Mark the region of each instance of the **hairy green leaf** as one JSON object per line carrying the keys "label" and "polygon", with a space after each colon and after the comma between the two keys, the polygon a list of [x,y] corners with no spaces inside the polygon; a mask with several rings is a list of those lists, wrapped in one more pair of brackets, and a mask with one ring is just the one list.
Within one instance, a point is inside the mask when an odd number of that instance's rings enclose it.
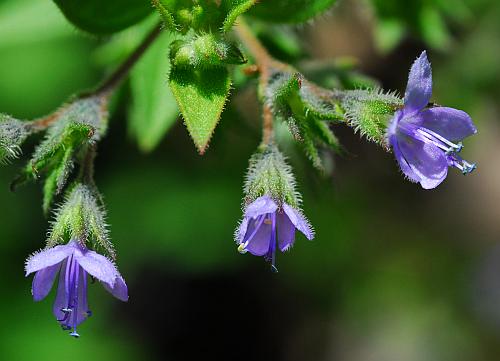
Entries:
{"label": "hairy green leaf", "polygon": [[168,85],[167,77],[170,65],[168,54],[168,48],[171,38],[169,34],[164,32],[144,55],[131,72],[130,79],[132,102],[129,111],[129,117],[128,122],[129,128],[129,132],[137,141],[142,151],[150,151],[154,149],[174,123],[179,113],[174,97]]}
{"label": "hairy green leaf", "polygon": [[146,0],[83,0],[54,0],[65,16],[72,24],[85,31],[95,34],[110,34],[124,29],[138,22],[151,13],[153,9],[150,2]]}
{"label": "hairy green leaf", "polygon": [[176,99],[189,132],[196,146],[201,154],[205,152],[213,132],[219,120],[231,88],[231,80],[226,68],[222,67],[215,67],[204,69],[183,68],[172,66],[169,81],[172,91]]}
{"label": "hairy green leaf", "polygon": [[337,0],[274,0],[270,1],[264,1],[260,2],[250,10],[249,14],[267,21],[271,21],[277,23],[302,23],[325,11],[335,4]]}

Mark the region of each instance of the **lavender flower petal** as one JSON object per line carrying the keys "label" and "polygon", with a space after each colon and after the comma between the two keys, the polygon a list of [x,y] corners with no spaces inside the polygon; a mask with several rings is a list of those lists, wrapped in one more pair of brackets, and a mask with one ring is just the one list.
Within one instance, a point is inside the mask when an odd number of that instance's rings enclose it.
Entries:
{"label": "lavender flower petal", "polygon": [[277,215],[277,221],[278,243],[279,249],[283,252],[289,249],[293,245],[295,238],[295,227],[288,216],[285,212],[279,212]]}
{"label": "lavender flower petal", "polygon": [[236,233],[236,240],[238,244],[242,243],[246,233],[247,233],[248,228],[249,224],[249,219],[248,217],[244,217],[240,224]]}
{"label": "lavender flower petal", "polygon": [[245,217],[255,218],[261,215],[269,213],[273,213],[279,208],[272,198],[267,195],[265,195],[258,198],[246,207],[245,212]]}
{"label": "lavender flower petal", "polygon": [[79,265],[87,272],[94,277],[100,281],[107,284],[113,288],[115,280],[119,274],[115,266],[112,261],[105,257],[93,251],[86,250],[83,252],[79,251],[75,252],[74,256]]}
{"label": "lavender flower petal", "polygon": [[314,237],[314,232],[311,227],[307,219],[303,216],[301,212],[292,207],[285,203],[283,205],[283,209],[288,217],[294,226],[305,235],[308,240],[312,240]]}
{"label": "lavender flower petal", "polygon": [[403,155],[400,149],[396,136],[392,136],[391,139],[390,143],[392,146],[395,157],[402,171],[410,181],[417,182],[421,181],[420,180],[420,179],[415,173],[412,169],[408,161]]}
{"label": "lavender flower petal", "polygon": [[36,272],[42,269],[59,263],[63,260],[71,255],[74,251],[74,247],[68,244],[69,245],[61,245],[43,250],[35,254],[28,258],[25,268],[26,276],[34,272]]}
{"label": "lavender flower petal", "polygon": [[404,110],[406,114],[412,114],[424,108],[428,103],[432,94],[432,75],[431,66],[427,58],[426,52],[424,50],[413,64],[410,71],[404,100],[405,106]]}
{"label": "lavender flower petal", "polygon": [[103,287],[115,297],[120,300],[125,302],[128,301],[129,296],[128,295],[128,289],[124,279],[120,276],[116,278],[113,288],[107,285],[109,284],[103,283]]}
{"label": "lavender flower petal", "polygon": [[459,141],[471,135],[475,134],[477,130],[468,114],[460,110],[446,107],[433,107],[435,108],[426,109],[421,112],[422,122],[422,126],[433,131],[443,137],[451,141]]}
{"label": "lavender flower petal", "polygon": [[448,167],[447,161],[444,152],[432,144],[425,143],[415,138],[411,139],[408,136],[401,139],[398,138],[398,142],[402,155],[410,165],[411,169],[424,189],[430,189],[434,188],[442,182],[446,178]]}
{"label": "lavender flower petal", "polygon": [[268,252],[271,240],[272,226],[270,219],[268,219],[261,223],[253,237],[245,241],[245,243],[248,242],[245,249],[254,255],[259,256],[263,256]]}
{"label": "lavender flower petal", "polygon": [[61,310],[68,306],[69,296],[69,290],[66,290],[65,284],[65,280],[67,271],[67,265],[68,261],[64,260],[61,265],[61,270],[59,274],[59,278],[58,287],[57,291],[56,298],[53,305],[53,314],[57,320],[62,320],[69,316]]}
{"label": "lavender flower petal", "polygon": [[50,291],[53,285],[56,275],[59,270],[61,265],[59,263],[54,265],[44,268],[36,272],[33,280],[32,287],[32,293],[34,301],[40,301],[46,297]]}

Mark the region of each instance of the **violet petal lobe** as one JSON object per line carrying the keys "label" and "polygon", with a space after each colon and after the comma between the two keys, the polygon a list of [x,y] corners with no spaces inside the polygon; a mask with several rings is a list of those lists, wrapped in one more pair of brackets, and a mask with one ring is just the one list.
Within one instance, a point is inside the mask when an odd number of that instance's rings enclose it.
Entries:
{"label": "violet petal lobe", "polygon": [[92,276],[102,282],[107,283],[111,287],[113,287],[116,278],[119,273],[116,268],[112,261],[111,262],[108,258],[93,251],[87,250],[82,251],[84,252],[75,252],[74,256],[79,265],[87,272]]}
{"label": "violet petal lobe", "polygon": [[253,236],[247,240],[245,240],[245,244],[247,241],[248,243],[245,249],[251,253],[256,256],[263,256],[268,252],[270,244],[272,229],[272,225],[269,218],[263,221],[258,228]]}
{"label": "violet petal lobe", "polygon": [[65,280],[67,271],[67,260],[64,260],[61,265],[61,270],[59,274],[59,278],[57,292],[55,300],[53,306],[53,313],[56,319],[61,320],[68,316],[61,310],[68,306],[69,294],[66,290],[65,284]]}
{"label": "violet petal lobe", "polygon": [[442,182],[446,177],[448,168],[448,164],[444,152],[432,144],[426,143],[414,138],[406,137],[400,140],[398,136],[398,142],[402,155],[406,160],[414,173],[419,179],[421,186],[425,189],[430,189],[434,188]]}
{"label": "violet petal lobe", "polygon": [[33,279],[32,288],[32,293],[34,301],[41,301],[47,296],[50,291],[52,287],[57,274],[61,266],[59,262],[56,264],[52,265],[37,271]]}
{"label": "violet petal lobe", "polygon": [[70,245],[59,245],[52,248],[45,249],[31,256],[27,259],[25,268],[26,276],[34,272],[36,272],[42,269],[59,263],[72,254],[74,250],[74,247]]}
{"label": "violet petal lobe", "polygon": [[400,149],[398,142],[398,137],[394,136],[392,136],[390,140],[390,143],[393,149],[394,154],[397,161],[402,171],[409,180],[414,182],[418,182],[421,180],[420,179],[415,173],[412,169],[409,163],[403,155]]}
{"label": "violet petal lobe", "polygon": [[274,212],[279,208],[272,198],[267,195],[265,195],[258,198],[247,206],[245,209],[245,217],[255,218],[261,215]]}
{"label": "violet petal lobe", "polygon": [[120,300],[125,302],[128,301],[129,296],[128,295],[128,289],[126,284],[124,280],[120,275],[116,279],[113,287],[109,287],[109,285],[105,283],[103,283],[103,287],[115,297]]}
{"label": "violet petal lobe", "polygon": [[289,249],[293,245],[295,238],[295,226],[290,220],[288,216],[285,212],[278,212],[277,215],[277,221],[278,243],[279,249],[283,252]]}
{"label": "violet petal lobe", "polygon": [[413,64],[410,71],[404,101],[406,114],[412,114],[424,108],[428,103],[432,94],[432,75],[431,66],[427,58],[426,52],[424,50]]}
{"label": "violet petal lobe", "polygon": [[426,109],[421,112],[422,122],[422,126],[433,131],[443,137],[451,141],[459,141],[471,135],[475,134],[477,130],[468,114],[460,110],[446,107],[433,107],[435,108]]}
{"label": "violet petal lobe", "polygon": [[314,232],[306,218],[303,216],[301,212],[292,207],[285,203],[283,205],[283,209],[286,214],[294,226],[305,235],[308,240],[312,240],[314,237]]}
{"label": "violet petal lobe", "polygon": [[246,233],[249,227],[249,219],[248,217],[244,217],[239,226],[236,235],[236,240],[238,244],[242,243]]}

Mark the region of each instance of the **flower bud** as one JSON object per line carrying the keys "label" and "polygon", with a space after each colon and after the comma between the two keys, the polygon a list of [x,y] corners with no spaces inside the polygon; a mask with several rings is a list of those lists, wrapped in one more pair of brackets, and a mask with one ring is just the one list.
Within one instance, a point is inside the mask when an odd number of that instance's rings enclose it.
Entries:
{"label": "flower bud", "polygon": [[251,157],[249,167],[244,186],[245,202],[247,205],[263,195],[267,195],[279,203],[287,203],[293,207],[298,207],[301,201],[300,194],[295,190],[296,182],[290,166],[286,163],[285,158],[275,145],[266,145],[261,148]]}
{"label": "flower bud", "polygon": [[29,133],[27,128],[26,123],[3,114],[0,114],[0,163],[6,163],[13,159],[17,158],[21,152],[21,145],[27,137]]}
{"label": "flower bud", "polygon": [[52,247],[58,244],[66,243],[72,239],[79,239],[84,244],[91,241],[93,249],[102,248],[111,258],[115,257],[114,249],[109,239],[106,221],[106,213],[104,208],[98,203],[99,195],[94,188],[84,184],[76,183],[67,193],[66,199],[57,211],[54,222],[47,241],[47,246]]}
{"label": "flower bud", "polygon": [[384,93],[379,90],[354,90],[346,92],[341,103],[344,109],[346,118],[349,125],[368,139],[377,143],[387,148],[385,133],[386,134],[387,125],[396,110],[402,107],[403,103],[401,99],[392,93]]}

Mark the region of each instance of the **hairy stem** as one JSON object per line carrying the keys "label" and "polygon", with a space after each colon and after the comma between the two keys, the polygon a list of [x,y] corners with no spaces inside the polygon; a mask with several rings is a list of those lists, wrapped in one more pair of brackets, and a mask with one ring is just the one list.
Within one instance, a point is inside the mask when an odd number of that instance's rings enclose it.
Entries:
{"label": "hairy stem", "polygon": [[[150,46],[155,41],[162,31],[161,25],[157,25],[146,37],[142,42],[119,67],[92,92],[81,95],[80,98],[97,97],[108,98],[118,86],[125,79],[129,72]],[[44,117],[32,121],[27,124],[32,132],[42,131],[46,129],[58,120],[60,115],[64,109],[63,107]]]}
{"label": "hairy stem", "polygon": [[[261,93],[264,93],[273,72],[281,70],[290,70],[289,66],[278,61],[271,57],[271,56],[252,32],[250,28],[242,18],[239,18],[238,22],[235,28],[236,33],[238,37],[250,53],[254,60],[258,68],[259,74],[259,86]],[[268,144],[272,142],[274,133],[273,124],[273,114],[270,105],[266,102],[263,103],[263,143]]]}

